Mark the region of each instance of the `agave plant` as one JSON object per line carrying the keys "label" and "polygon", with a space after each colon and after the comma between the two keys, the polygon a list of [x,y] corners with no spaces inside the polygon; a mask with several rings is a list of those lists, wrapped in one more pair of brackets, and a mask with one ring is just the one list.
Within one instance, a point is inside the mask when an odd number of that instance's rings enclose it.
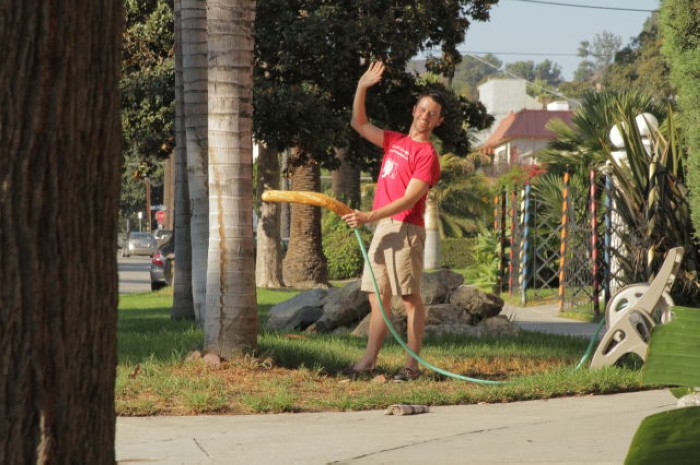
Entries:
{"label": "agave plant", "polygon": [[[678,245],[685,247],[684,274],[680,276],[679,282],[686,297],[697,295],[696,274],[697,267],[696,258],[697,254],[687,195],[685,168],[685,154],[678,141],[678,129],[674,112],[670,109],[664,124],[658,129],[652,127],[649,131],[650,150],[645,147],[638,125],[639,117],[628,108],[617,106],[619,118],[617,126],[624,144],[626,155],[626,163],[616,161],[611,148],[606,145],[604,149],[615,180],[614,195],[618,213],[629,234],[622,242],[630,255],[634,254],[634,244],[640,244],[640,254],[643,258],[643,276],[647,279],[658,266],[667,250]],[[627,269],[628,273],[633,276],[633,270]]]}
{"label": "agave plant", "polygon": [[537,158],[540,163],[547,165],[550,173],[562,173],[566,170],[572,173],[579,173],[586,178],[590,169],[596,169],[605,164],[606,158],[604,149],[610,129],[619,122],[618,108],[626,108],[635,115],[647,111],[659,116],[663,114],[662,108],[655,104],[651,98],[635,93],[629,93],[619,94],[605,91],[597,93],[587,93],[582,97],[580,106],[575,110],[572,119],[572,127],[559,120],[552,120],[547,127],[556,135],[546,149],[537,154]]}

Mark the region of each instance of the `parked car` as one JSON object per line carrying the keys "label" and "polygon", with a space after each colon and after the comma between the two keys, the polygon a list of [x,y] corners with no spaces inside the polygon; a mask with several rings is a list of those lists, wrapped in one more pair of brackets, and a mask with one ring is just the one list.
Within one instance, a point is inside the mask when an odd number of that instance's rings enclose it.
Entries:
{"label": "parked car", "polygon": [[156,238],[157,246],[160,247],[171,237],[173,232],[172,230],[161,229],[157,229],[153,232],[153,236]]}
{"label": "parked car", "polygon": [[123,250],[123,254],[126,258],[132,255],[144,255],[149,256],[157,251],[157,243],[153,235],[147,232],[130,232],[127,238],[126,246]]}
{"label": "parked car", "polygon": [[155,291],[167,286],[171,286],[172,282],[174,265],[174,240],[171,235],[151,257],[150,277],[151,281],[151,289]]}

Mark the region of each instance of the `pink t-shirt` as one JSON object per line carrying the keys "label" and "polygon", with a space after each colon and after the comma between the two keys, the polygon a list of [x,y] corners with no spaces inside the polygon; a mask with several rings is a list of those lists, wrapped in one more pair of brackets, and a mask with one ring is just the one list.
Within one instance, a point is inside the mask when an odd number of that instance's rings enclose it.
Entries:
{"label": "pink t-shirt", "polygon": [[[374,196],[373,209],[378,209],[403,196],[410,180],[414,178],[426,182],[431,188],[438,182],[440,175],[440,167],[437,153],[430,142],[415,142],[407,134],[384,130],[384,156]],[[427,193],[410,209],[391,216],[396,220],[424,226],[424,215]]]}

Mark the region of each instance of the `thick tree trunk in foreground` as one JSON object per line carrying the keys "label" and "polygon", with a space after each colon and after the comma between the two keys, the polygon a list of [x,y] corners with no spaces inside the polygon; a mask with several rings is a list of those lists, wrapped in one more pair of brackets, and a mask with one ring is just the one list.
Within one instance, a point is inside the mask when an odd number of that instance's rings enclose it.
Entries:
{"label": "thick tree trunk in foreground", "polygon": [[122,154],[118,86],[123,1],[113,0],[46,2],[42,0],[3,3],[0,30],[0,179],[0,464],[114,464],[116,332],[118,286],[116,235]]}

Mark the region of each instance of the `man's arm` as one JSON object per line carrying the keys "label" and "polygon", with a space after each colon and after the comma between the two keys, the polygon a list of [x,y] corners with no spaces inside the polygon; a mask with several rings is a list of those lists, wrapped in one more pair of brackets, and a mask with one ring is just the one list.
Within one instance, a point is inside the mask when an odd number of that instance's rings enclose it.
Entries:
{"label": "man's arm", "polygon": [[380,81],[384,70],[384,66],[382,62],[373,62],[359,80],[353,103],[351,125],[360,135],[372,143],[383,148],[383,130],[370,123],[367,117],[365,105],[367,90]]}
{"label": "man's arm", "polygon": [[378,209],[367,212],[357,210],[341,217],[349,226],[354,228],[368,223],[375,222],[411,208],[415,205],[418,201],[429,189],[429,184],[424,181],[414,178],[412,178],[409,182],[405,192],[403,196],[384,206]]}

